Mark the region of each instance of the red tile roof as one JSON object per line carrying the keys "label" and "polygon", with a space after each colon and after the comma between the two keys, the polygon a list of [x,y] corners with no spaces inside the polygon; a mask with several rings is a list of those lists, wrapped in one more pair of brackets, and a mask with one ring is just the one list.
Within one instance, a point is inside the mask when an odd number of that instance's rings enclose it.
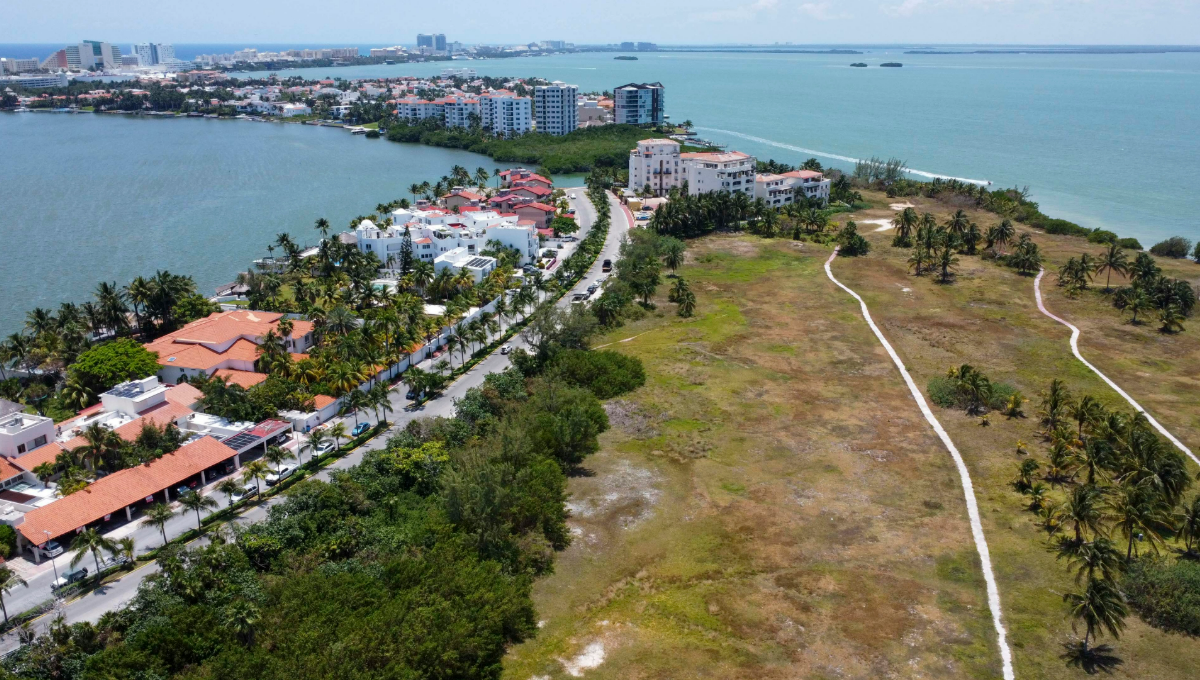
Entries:
{"label": "red tile roof", "polygon": [[[215,313],[203,319],[195,321],[176,331],[161,337],[145,345],[147,349],[158,353],[160,365],[201,370],[209,370],[230,359],[252,360],[256,359],[255,343],[270,331],[276,329],[283,314],[250,310],[237,310]],[[299,340],[312,331],[313,323],[305,320],[295,320],[290,338]],[[237,338],[241,338],[222,353],[211,348],[222,346]]]}
{"label": "red tile roof", "polygon": [[532,208],[539,210],[543,212],[548,212],[552,213],[556,211],[555,207],[538,202],[532,202],[516,206],[514,210],[520,211],[521,209]]}
{"label": "red tile roof", "polygon": [[247,389],[264,381],[268,378],[267,374],[257,372],[228,369],[219,369],[213,374],[225,379],[228,383],[235,384]]}
{"label": "red tile roof", "polygon": [[185,405],[175,403],[169,400],[163,402],[155,407],[142,412],[139,417],[115,429],[114,432],[127,441],[135,441],[146,424],[151,424],[159,428],[163,428],[193,413],[192,409]]}
{"label": "red tile roof", "polygon": [[122,470],[102,478],[83,489],[50,504],[28,512],[18,530],[32,543],[40,545],[48,539],[44,531],[49,531],[49,538],[56,538],[120,511],[125,507],[142,501],[186,480],[192,476],[235,455],[234,451],[211,437],[204,437],[148,463]]}
{"label": "red tile roof", "polygon": [[187,383],[182,383],[168,389],[165,396],[167,401],[189,407],[196,403],[203,395],[199,389]]}
{"label": "red tile roof", "polygon": [[335,398],[327,395],[319,394],[314,397],[314,405],[318,410],[322,409],[336,401]]}
{"label": "red tile roof", "polygon": [[[0,481],[4,481],[23,474],[24,470],[13,463],[6,458],[0,458]],[[46,447],[38,447],[42,449]]]}
{"label": "red tile roof", "polygon": [[53,465],[59,453],[69,449],[65,445],[57,442],[51,442],[11,461],[22,469],[32,472],[37,467],[44,463],[49,463]]}

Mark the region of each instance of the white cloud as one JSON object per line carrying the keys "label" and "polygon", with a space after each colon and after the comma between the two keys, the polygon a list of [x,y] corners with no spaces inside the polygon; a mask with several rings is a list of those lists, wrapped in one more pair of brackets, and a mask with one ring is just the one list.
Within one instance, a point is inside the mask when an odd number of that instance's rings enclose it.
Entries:
{"label": "white cloud", "polygon": [[752,3],[734,8],[700,13],[696,18],[702,21],[711,22],[745,22],[754,20],[761,11],[772,11],[778,8],[781,0],[756,0]]}
{"label": "white cloud", "polygon": [[811,18],[820,21],[828,21],[840,19],[850,18],[851,14],[835,12],[833,4],[827,0],[819,2],[809,2],[799,5],[800,11],[806,14]]}

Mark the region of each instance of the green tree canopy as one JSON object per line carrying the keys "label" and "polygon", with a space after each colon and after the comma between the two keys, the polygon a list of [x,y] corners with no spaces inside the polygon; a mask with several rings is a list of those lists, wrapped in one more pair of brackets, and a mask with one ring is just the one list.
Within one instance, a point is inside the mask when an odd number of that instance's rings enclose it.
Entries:
{"label": "green tree canopy", "polygon": [[143,346],[129,338],[123,338],[94,347],[80,354],[77,360],[70,368],[70,376],[89,388],[94,393],[100,393],[122,382],[144,378],[156,374],[159,369],[156,353],[146,350]]}

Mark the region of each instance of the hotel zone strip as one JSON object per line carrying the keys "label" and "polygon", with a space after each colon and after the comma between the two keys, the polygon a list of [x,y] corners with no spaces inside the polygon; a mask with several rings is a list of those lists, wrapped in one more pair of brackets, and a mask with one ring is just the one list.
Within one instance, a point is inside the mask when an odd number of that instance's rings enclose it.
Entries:
{"label": "hotel zone strip", "polygon": [[1200,459],[1185,445],[1167,430],[1147,412],[1127,393],[1113,381],[1082,357],[1078,348],[1078,339],[1080,335],[1080,331],[1076,326],[1053,314],[1045,307],[1040,290],[1040,283],[1045,273],[1044,267],[1035,279],[1035,296],[1038,308],[1046,316],[1068,327],[1071,331],[1070,346],[1075,357],[1098,376],[1129,403],[1138,412],[1145,416],[1148,422],[1198,465],[1200,465]]}
{"label": "hotel zone strip", "polygon": [[980,557],[986,585],[988,603],[997,634],[1002,663],[1003,676],[1005,680],[1014,680],[1015,676],[1012,663],[1012,655],[1006,639],[1006,631],[1002,622],[999,592],[994,576],[988,548],[982,527],[977,503],[968,469],[955,445],[934,415],[924,397],[906,369],[901,359],[874,322],[864,301],[859,295],[836,279],[832,273],[830,265],[836,257],[839,248],[835,248],[824,266],[828,278],[858,301],[865,320],[898,369],[920,410],[950,453],[959,472],[968,511],[970,525],[976,548]]}

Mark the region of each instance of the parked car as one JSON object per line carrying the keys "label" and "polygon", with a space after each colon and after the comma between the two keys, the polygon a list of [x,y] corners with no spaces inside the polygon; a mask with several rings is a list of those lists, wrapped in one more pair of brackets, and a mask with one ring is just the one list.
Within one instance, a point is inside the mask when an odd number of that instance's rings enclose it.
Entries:
{"label": "parked car", "polygon": [[371,423],[363,422],[358,424],[352,429],[351,434],[352,437],[357,437],[367,432],[371,429]]}
{"label": "parked car", "polygon": [[193,490],[198,484],[198,482],[194,481],[193,482],[176,487],[175,491],[178,496],[182,496]]}
{"label": "parked car", "polygon": [[597,289],[599,288],[599,284],[598,283],[594,283],[590,285],[589,285],[586,291],[590,294],[594,294]]}
{"label": "parked car", "polygon": [[244,487],[230,497],[230,502],[236,504],[246,499],[251,498],[257,495],[258,491],[256,487]]}
{"label": "parked car", "polygon": [[511,344],[506,344],[501,347],[501,355],[508,355],[512,350]]}
{"label": "parked car", "polygon": [[571,301],[572,304],[576,304],[584,302],[588,297],[588,295],[582,293],[578,293],[573,295]]}
{"label": "parked car", "polygon": [[406,399],[411,400],[409,401],[414,401],[419,398],[419,393],[414,389],[409,389],[406,394]]}
{"label": "parked car", "polygon": [[44,545],[43,552],[50,557],[55,557],[64,553],[64,549],[58,542],[51,540]]}
{"label": "parked car", "polygon": [[290,476],[294,472],[295,468],[289,465],[283,465],[275,472],[268,475],[265,479],[267,486],[273,486]]}
{"label": "parked car", "polygon": [[610,272],[612,269],[612,263],[611,259],[605,259],[602,264],[602,272]]}
{"label": "parked car", "polygon": [[76,570],[64,572],[58,579],[53,582],[52,589],[57,590],[72,584],[77,583],[85,579],[88,574],[88,570],[85,566]]}
{"label": "parked car", "polygon": [[336,448],[335,442],[331,441],[323,441],[317,448],[314,455],[320,457],[332,453]]}

